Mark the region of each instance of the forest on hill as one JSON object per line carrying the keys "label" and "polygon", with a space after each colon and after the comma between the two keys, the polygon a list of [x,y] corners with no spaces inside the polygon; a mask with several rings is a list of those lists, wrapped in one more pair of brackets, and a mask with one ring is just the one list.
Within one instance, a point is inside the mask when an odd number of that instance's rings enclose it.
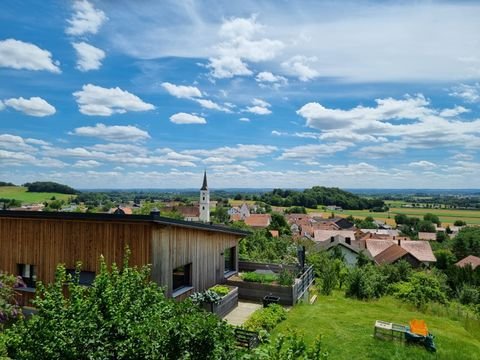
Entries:
{"label": "forest on hill", "polygon": [[386,206],[383,200],[379,199],[368,199],[340,189],[320,186],[315,186],[310,189],[306,189],[302,191],[291,190],[275,189],[271,192],[266,193],[261,196],[261,201],[274,206],[282,206],[286,207],[295,206],[303,206],[309,208],[317,208],[320,204],[325,206],[334,205],[342,207],[343,209],[356,210],[370,209],[373,211],[386,211]]}
{"label": "forest on hill", "polygon": [[78,191],[66,185],[61,184],[54,182],[34,182],[30,183],[25,183],[23,186],[27,188],[29,192],[46,192],[50,193],[71,194],[73,195],[78,193]]}

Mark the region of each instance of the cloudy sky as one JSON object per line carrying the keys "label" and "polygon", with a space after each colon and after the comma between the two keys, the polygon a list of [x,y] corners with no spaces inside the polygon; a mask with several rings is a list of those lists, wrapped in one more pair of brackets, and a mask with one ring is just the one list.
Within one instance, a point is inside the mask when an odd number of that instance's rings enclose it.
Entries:
{"label": "cloudy sky", "polygon": [[45,0],[3,0],[0,5],[0,180],[19,184],[35,180],[53,180],[79,188],[199,188],[204,168],[208,171],[210,187],[307,187],[321,185],[349,188],[479,188],[480,168],[480,3],[475,1],[365,1],[345,2],[268,0],[212,1]]}

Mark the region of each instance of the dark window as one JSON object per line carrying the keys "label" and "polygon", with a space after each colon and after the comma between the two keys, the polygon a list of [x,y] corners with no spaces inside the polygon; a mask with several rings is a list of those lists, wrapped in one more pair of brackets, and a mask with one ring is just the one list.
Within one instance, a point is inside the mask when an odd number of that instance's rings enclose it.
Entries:
{"label": "dark window", "polygon": [[184,287],[188,287],[192,286],[191,277],[191,267],[191,263],[177,268],[173,270],[173,284],[172,288],[173,292],[174,292]]}
{"label": "dark window", "polygon": [[205,210],[205,208],[206,207],[202,206],[202,210]]}
{"label": "dark window", "polygon": [[203,197],[203,201],[205,201],[205,197]]}
{"label": "dark window", "polygon": [[[82,285],[87,286],[91,286],[95,278],[95,272],[87,271],[80,271],[79,278],[79,284]],[[75,269],[67,269],[66,272],[71,275],[75,277]]]}
{"label": "dark window", "polygon": [[233,247],[225,249],[224,254],[224,265],[225,263],[224,272],[226,273],[234,271],[236,271],[236,247]]}
{"label": "dark window", "polygon": [[350,237],[346,237],[345,240],[346,243],[350,245],[351,243],[351,238]]}
{"label": "dark window", "polygon": [[334,236],[332,236],[331,235],[330,242],[334,242],[335,238],[334,240]]}
{"label": "dark window", "polygon": [[36,267],[35,265],[27,264],[19,264],[17,265],[18,269],[18,273],[22,278],[27,287],[31,288],[35,288],[36,278],[37,280],[36,273]]}

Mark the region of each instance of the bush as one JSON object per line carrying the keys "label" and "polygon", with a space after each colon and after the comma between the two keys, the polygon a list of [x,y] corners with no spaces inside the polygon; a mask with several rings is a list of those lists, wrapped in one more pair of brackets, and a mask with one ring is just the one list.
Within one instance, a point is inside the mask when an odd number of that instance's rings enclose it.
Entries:
{"label": "bush", "polygon": [[[219,320],[215,315],[206,313],[187,300],[179,303],[165,298],[162,288],[150,280],[150,271],[148,267],[136,268],[129,267],[127,260],[121,268],[112,263],[110,271],[102,259],[100,269],[91,287],[86,287],[78,284],[79,277],[66,274],[65,267],[58,266],[55,282],[46,287],[37,282],[38,295],[33,302],[39,312],[27,321],[20,321],[5,332],[8,356],[15,359],[214,359],[229,359],[235,356],[233,329],[224,322]],[[69,295],[65,296],[65,287]]]}
{"label": "bush", "polygon": [[252,353],[253,356],[245,355],[244,359],[269,360],[273,359],[278,360],[291,360],[295,359],[306,360],[319,360],[328,359],[328,353],[322,349],[321,340],[320,336],[316,339],[313,345],[308,346],[303,337],[294,331],[289,331],[287,335],[280,334],[266,344],[254,349]]}
{"label": "bush", "polygon": [[287,269],[282,269],[280,273],[279,272],[278,280],[279,284],[283,286],[290,286],[294,284],[295,280],[296,277],[294,272]]}
{"label": "bush", "polygon": [[258,331],[262,330],[271,331],[277,324],[286,319],[287,313],[285,309],[281,306],[277,304],[270,304],[268,307],[257,310],[252,315],[244,324],[245,329],[253,331]]}
{"label": "bush", "polygon": [[348,281],[348,286],[346,292],[346,296],[364,300],[379,298],[386,293],[387,288],[386,277],[382,273],[379,268],[373,265],[367,265],[360,268],[353,268],[350,273]]}
{"label": "bush", "polygon": [[199,292],[193,293],[190,297],[191,301],[195,304],[199,306],[200,306],[204,303],[210,303],[217,304],[221,301],[221,296],[217,293],[216,292],[209,289],[203,292]]}
{"label": "bush", "polygon": [[15,276],[0,272],[0,331],[5,327],[15,321],[19,319],[22,315],[20,308],[16,302],[15,297],[15,288],[20,287],[25,287],[25,285],[20,277],[15,277]]}
{"label": "bush", "polygon": [[417,272],[412,275],[408,281],[398,283],[393,286],[393,292],[394,296],[415,305],[418,308],[424,307],[428,302],[437,302],[443,304],[447,304],[447,297],[441,282],[438,277],[433,274],[425,272]]}
{"label": "bush", "polygon": [[245,281],[250,282],[267,283],[271,283],[278,280],[278,276],[274,274],[263,274],[255,272],[248,272],[241,274],[241,278]]}
{"label": "bush", "polygon": [[474,287],[465,285],[465,287],[464,285],[460,291],[459,290],[458,298],[460,302],[461,303],[465,305],[474,304],[472,305],[480,304],[480,289],[478,289]]}

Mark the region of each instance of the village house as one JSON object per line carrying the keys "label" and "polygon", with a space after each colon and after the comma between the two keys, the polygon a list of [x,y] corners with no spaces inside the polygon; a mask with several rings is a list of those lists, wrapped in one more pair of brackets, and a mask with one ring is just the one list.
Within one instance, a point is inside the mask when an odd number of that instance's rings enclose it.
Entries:
{"label": "village house", "polygon": [[418,236],[419,240],[432,241],[436,241],[437,237],[437,233],[435,232],[418,232]]}
{"label": "village house", "polygon": [[121,265],[126,246],[130,247],[131,255],[130,264],[140,266],[151,264],[152,268],[151,279],[165,288],[166,295],[174,298],[181,299],[195,291],[203,291],[216,284],[225,282],[226,278],[236,273],[238,269],[238,241],[248,233],[227,227],[185,221],[162,217],[157,212],[149,215],[100,214],[48,212],[0,211],[0,270],[22,276],[29,287],[21,289],[25,302],[33,296],[36,280],[47,284],[53,281],[57,264],[64,264],[71,273],[77,262],[82,261],[81,283],[89,284],[99,270],[99,259],[102,254],[107,264],[116,263]]}
{"label": "village house", "polygon": [[253,228],[257,228],[258,229],[262,228],[266,228],[270,225],[271,221],[271,215],[269,214],[249,214],[251,215],[244,220],[245,224]]}
{"label": "village house", "polygon": [[480,266],[480,258],[472,255],[469,255],[456,263],[455,265],[459,267],[471,266],[473,271],[474,270]]}
{"label": "village house", "polygon": [[[432,265],[436,260],[430,245],[428,241],[412,240],[406,240],[398,239],[394,240],[386,239],[365,239],[365,245],[367,250],[372,258],[378,263],[393,263],[403,258],[408,261],[411,265],[415,267]],[[402,248],[405,251],[401,251],[398,247]],[[387,250],[393,246],[395,247],[389,250]]]}

